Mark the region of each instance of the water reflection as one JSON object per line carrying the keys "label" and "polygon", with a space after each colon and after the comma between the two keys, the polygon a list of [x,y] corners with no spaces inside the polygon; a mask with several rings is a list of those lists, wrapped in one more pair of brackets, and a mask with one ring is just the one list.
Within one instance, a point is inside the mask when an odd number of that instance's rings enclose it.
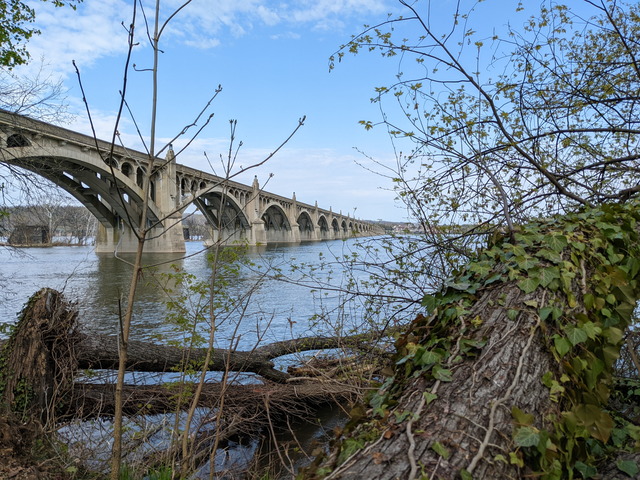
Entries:
{"label": "water reflection", "polygon": [[[121,261],[110,255],[96,255],[96,267],[92,272],[92,277],[88,282],[81,303],[83,308],[82,323],[85,330],[100,333],[116,333],[118,328],[118,311],[125,308],[131,280],[132,272],[133,255],[121,255]],[[161,327],[164,321],[166,299],[160,284],[162,275],[170,273],[172,264],[182,268],[184,263],[181,257],[169,258],[165,255],[144,254],[143,259],[145,269],[136,291],[136,304],[133,326],[138,337],[147,337],[155,330]]]}

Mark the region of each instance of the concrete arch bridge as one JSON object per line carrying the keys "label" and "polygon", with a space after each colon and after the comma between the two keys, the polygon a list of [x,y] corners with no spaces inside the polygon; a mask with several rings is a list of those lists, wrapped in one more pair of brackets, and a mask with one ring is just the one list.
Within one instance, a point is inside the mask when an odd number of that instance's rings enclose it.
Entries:
{"label": "concrete arch bridge", "polygon": [[385,233],[377,224],[359,220],[312,205],[298,202],[295,196],[288,198],[264,191],[255,179],[252,185],[246,185],[178,164],[171,148],[164,157],[151,160],[148,154],[116,146],[112,149],[111,144],[70,130],[0,110],[0,161],[29,170],[48,179],[71,194],[95,215],[99,222],[96,252],[135,252],[137,245],[135,230],[139,228],[143,204],[143,180],[147,172],[151,172],[150,199],[147,214],[147,227],[151,228],[144,251],[160,253],[185,252],[185,246],[181,220],[186,208],[192,203],[203,213],[210,225],[211,241],[226,244],[242,242],[252,245],[340,239],[356,236],[370,236]]}

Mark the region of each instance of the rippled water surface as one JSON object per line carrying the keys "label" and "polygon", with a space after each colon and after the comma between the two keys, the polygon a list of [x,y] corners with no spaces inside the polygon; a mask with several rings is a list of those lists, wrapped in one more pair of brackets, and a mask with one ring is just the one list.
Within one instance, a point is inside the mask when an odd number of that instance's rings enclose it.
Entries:
{"label": "rippled water surface", "polygon": [[[117,334],[119,301],[126,298],[131,275],[131,267],[111,255],[96,254],[91,247],[51,247],[14,250],[0,248],[0,323],[13,323],[28,298],[40,288],[48,287],[63,291],[68,299],[78,303],[82,331],[109,334]],[[330,292],[319,294],[308,287],[277,281],[263,276],[264,271],[274,273],[273,267],[281,268],[284,274],[290,271],[290,265],[308,264],[317,266],[320,258],[325,259],[346,254],[353,245],[353,241],[333,241],[250,248],[245,255],[255,266],[242,268],[241,273],[230,288],[230,295],[239,299],[251,295],[246,307],[219,318],[218,342],[224,343],[234,336],[242,348],[251,348],[259,338],[266,341],[280,340],[317,333],[309,319],[315,313],[336,307],[339,303],[339,294]],[[165,322],[167,297],[158,284],[156,275],[147,272],[138,290],[132,336],[139,339],[150,339],[159,334],[171,335],[171,329]],[[160,273],[171,271],[174,264],[204,281],[210,276],[211,268],[199,242],[187,242],[187,258],[175,258],[172,262],[169,255],[145,255],[146,265],[160,264],[155,270]],[[332,273],[322,272],[319,277],[340,286],[342,272],[334,267]],[[352,312],[342,311],[331,320],[341,324]]]}

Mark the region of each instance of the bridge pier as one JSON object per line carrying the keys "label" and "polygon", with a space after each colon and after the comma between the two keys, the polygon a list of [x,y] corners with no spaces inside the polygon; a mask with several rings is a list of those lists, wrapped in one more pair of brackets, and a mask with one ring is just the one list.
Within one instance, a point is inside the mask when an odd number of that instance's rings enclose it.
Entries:
{"label": "bridge pier", "polygon": [[290,232],[291,237],[291,241],[294,243],[299,243],[301,240],[301,236],[299,226],[296,222],[291,225],[291,234]]}
{"label": "bridge pier", "polygon": [[[183,230],[180,216],[168,218],[165,222],[169,226],[166,228],[161,226],[151,229],[147,234],[144,247],[144,253],[184,253],[186,250]],[[98,229],[95,248],[96,253],[136,253],[138,246],[138,240],[133,230],[123,223],[122,228],[106,227],[102,224],[98,224]]]}
{"label": "bridge pier", "polygon": [[265,222],[261,219],[257,218],[252,221],[251,229],[252,245],[267,245],[267,233],[265,227]]}

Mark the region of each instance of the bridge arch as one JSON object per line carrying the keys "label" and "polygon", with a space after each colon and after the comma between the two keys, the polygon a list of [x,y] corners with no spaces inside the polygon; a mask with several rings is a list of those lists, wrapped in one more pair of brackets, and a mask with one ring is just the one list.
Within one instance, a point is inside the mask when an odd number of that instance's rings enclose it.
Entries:
{"label": "bridge arch", "polygon": [[19,133],[15,133],[7,137],[6,144],[6,148],[22,147],[26,147],[31,146],[30,142],[23,134]]}
{"label": "bridge arch", "polygon": [[315,228],[312,220],[310,214],[306,211],[302,211],[297,219],[298,226],[300,234],[300,241],[311,240],[315,240],[316,237],[315,232]]}
{"label": "bridge arch", "polygon": [[123,161],[120,167],[120,169],[121,173],[128,178],[130,178],[133,172],[133,167],[131,163],[127,161]]}
{"label": "bridge arch", "polygon": [[348,235],[348,230],[346,221],[343,219],[340,223],[341,234],[344,238],[345,237]]}
{"label": "bridge arch", "polygon": [[146,172],[145,168],[141,166],[138,166],[136,170],[136,185],[140,188],[144,187],[143,186],[144,176]]}
{"label": "bridge arch", "polygon": [[327,220],[325,216],[323,215],[319,215],[318,220],[318,224],[320,239],[328,239],[331,237],[329,225]]}
{"label": "bridge arch", "polygon": [[242,242],[247,240],[251,226],[237,198],[222,187],[218,187],[207,191],[202,194],[195,197],[194,202],[196,206],[206,218],[213,231],[213,240],[228,244],[236,242]]}
{"label": "bridge arch", "polygon": [[333,234],[335,238],[338,238],[340,235],[340,227],[337,219],[335,218],[334,218],[331,223],[331,229],[333,230]]}
{"label": "bridge arch", "polygon": [[280,205],[276,203],[271,203],[264,211],[261,216],[266,234],[267,243],[290,242],[291,240],[291,225],[286,213]]}
{"label": "bridge arch", "polygon": [[[8,140],[14,135],[7,139],[7,145],[17,145],[8,148],[12,154],[6,162],[35,173],[49,180],[69,193],[87,208],[103,226],[110,228],[121,228],[123,221],[129,222],[134,228],[139,227],[140,209],[142,202],[142,190],[119,170],[114,168],[113,175],[106,161],[99,162],[81,155],[67,155],[63,156],[34,154],[32,147],[21,147]],[[155,205],[149,204],[148,220],[149,224],[161,222],[162,216]],[[121,199],[118,192],[122,195]]]}

